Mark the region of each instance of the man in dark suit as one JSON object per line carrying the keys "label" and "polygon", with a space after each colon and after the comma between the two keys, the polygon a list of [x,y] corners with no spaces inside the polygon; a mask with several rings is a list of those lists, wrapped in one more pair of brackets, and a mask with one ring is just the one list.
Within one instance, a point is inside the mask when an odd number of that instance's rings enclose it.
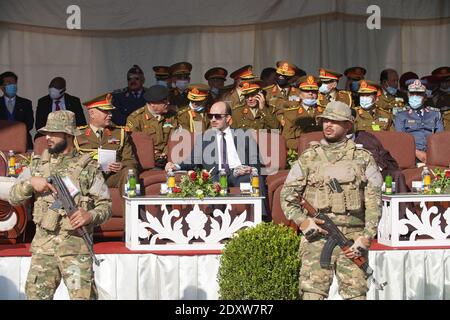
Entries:
{"label": "man in dark suit", "polygon": [[[60,110],[68,110],[75,113],[77,127],[88,124],[87,123],[79,97],[72,96],[66,93],[66,82],[64,78],[60,77],[56,77],[49,83],[49,94],[39,99],[36,112],[36,120],[35,124],[36,130],[38,130],[46,125],[47,117],[49,113]],[[36,133],[35,139],[41,135],[40,133]]]}
{"label": "man in dark suit", "polygon": [[17,96],[17,82],[18,78],[15,73],[8,71],[0,74],[0,87],[3,92],[3,96],[0,100],[0,120],[17,121],[25,123],[28,132],[27,135],[27,149],[34,149],[30,132],[33,128],[34,120],[32,105],[30,100]]}
{"label": "man in dark suit", "polygon": [[[186,170],[205,169],[210,171],[214,181],[218,181],[218,173],[220,169],[225,169],[228,179],[228,185],[231,186],[239,187],[241,182],[250,182],[250,176],[252,168],[256,168],[260,173],[260,166],[258,147],[252,136],[251,131],[237,130],[230,129],[231,113],[231,106],[222,101],[213,104],[208,115],[212,129],[206,131],[203,136],[197,138],[190,157],[178,165],[168,161],[165,167],[166,171],[173,170]],[[260,193],[262,197],[266,196],[264,181],[260,175]],[[263,201],[263,216],[267,211]]]}

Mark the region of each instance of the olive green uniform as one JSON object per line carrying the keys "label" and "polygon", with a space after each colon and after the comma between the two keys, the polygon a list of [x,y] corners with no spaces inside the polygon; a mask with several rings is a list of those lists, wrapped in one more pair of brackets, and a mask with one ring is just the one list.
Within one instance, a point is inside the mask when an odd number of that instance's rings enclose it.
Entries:
{"label": "olive green uniform", "polygon": [[351,92],[343,90],[334,90],[329,93],[329,94],[325,95],[325,94],[319,92],[318,97],[318,105],[322,107],[323,108],[325,108],[328,103],[332,101],[340,101],[346,104],[351,107],[355,107],[353,105],[352,95]]}
{"label": "olive green uniform", "polygon": [[355,130],[372,131],[394,131],[393,118],[392,113],[378,108],[378,101],[376,105],[372,110],[367,111],[360,107],[356,107],[356,111]]}
{"label": "olive green uniform", "polygon": [[210,122],[207,117],[206,111],[201,113],[196,112],[188,106],[178,111],[177,118],[178,123],[182,128],[187,130],[192,133],[193,132],[203,132],[210,128]]}
{"label": "olive green uniform", "polygon": [[261,111],[257,106],[253,108],[244,103],[235,107],[232,111],[232,123],[231,127],[236,129],[240,128],[245,129],[251,128],[256,130],[261,129],[279,129],[280,125],[275,115],[274,110],[272,107],[265,106]]}

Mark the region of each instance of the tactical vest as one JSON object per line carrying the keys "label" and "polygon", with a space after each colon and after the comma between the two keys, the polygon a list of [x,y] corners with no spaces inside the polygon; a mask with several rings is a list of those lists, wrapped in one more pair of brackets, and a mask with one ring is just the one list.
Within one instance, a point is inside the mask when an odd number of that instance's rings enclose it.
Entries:
{"label": "tactical vest", "polygon": [[[46,149],[42,155],[39,163],[33,175],[46,178],[55,173],[59,173],[63,177],[69,177],[80,192],[75,196],[74,201],[79,206],[88,211],[94,208],[93,200],[89,197],[83,195],[87,191],[81,189],[79,179],[80,174],[83,170],[91,161],[90,154],[85,154],[78,158],[77,161],[70,165],[68,169],[63,175],[55,168],[50,169],[50,155]],[[62,209],[52,209],[51,207],[55,201],[55,199],[52,194],[40,194],[36,199],[34,204],[33,221],[40,227],[51,232],[55,231],[59,228],[64,231],[70,231],[74,230],[67,216],[66,212]]]}
{"label": "tactical vest", "polygon": [[[315,161],[312,165],[308,174],[308,182],[305,191],[305,199],[319,210],[329,210],[335,214],[346,214],[352,211],[360,211],[362,208],[363,194],[364,187],[367,181],[362,164],[358,161],[354,160],[355,147],[348,150],[341,158],[333,162],[329,161],[323,149],[319,144],[314,144],[313,148],[319,157],[319,161]],[[329,184],[330,180],[334,178],[337,180],[344,191],[340,193],[333,192]]]}

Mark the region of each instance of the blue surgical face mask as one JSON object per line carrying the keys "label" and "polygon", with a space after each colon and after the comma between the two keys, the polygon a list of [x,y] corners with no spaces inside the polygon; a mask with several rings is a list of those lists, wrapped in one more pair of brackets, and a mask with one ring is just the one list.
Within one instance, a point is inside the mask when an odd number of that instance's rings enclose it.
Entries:
{"label": "blue surgical face mask", "polygon": [[214,95],[218,95],[220,93],[220,89],[215,87],[213,87],[212,89],[211,87],[211,91]]}
{"label": "blue surgical face mask", "polygon": [[432,90],[427,89],[426,92],[426,96],[429,98],[433,97],[432,96]]}
{"label": "blue surgical face mask", "polygon": [[415,110],[419,109],[422,107],[424,98],[422,96],[414,95],[410,95],[408,99],[410,107]]}
{"label": "blue surgical face mask", "polygon": [[389,85],[386,89],[387,92],[391,95],[395,96],[397,93],[397,88],[395,88],[390,86]]}
{"label": "blue surgical face mask", "polygon": [[17,92],[17,85],[15,84],[9,84],[5,86],[5,92],[8,97],[15,97]]}
{"label": "blue surgical face mask", "polygon": [[202,105],[194,107],[194,111],[198,113],[200,113],[204,111],[205,107]]}
{"label": "blue surgical face mask", "polygon": [[185,91],[188,86],[189,82],[189,80],[176,80],[176,87],[181,91]]}
{"label": "blue surgical face mask", "polygon": [[52,87],[50,87],[49,90],[49,95],[51,98],[51,99],[55,100],[61,97],[62,95],[65,91],[65,89],[59,89]]}
{"label": "blue surgical face mask", "polygon": [[360,106],[365,110],[370,110],[374,104],[374,101],[372,97],[370,96],[360,96]]}
{"label": "blue surgical face mask", "polygon": [[359,81],[353,81],[351,84],[351,91],[356,93],[359,89],[360,86]]}
{"label": "blue surgical face mask", "polygon": [[302,103],[307,106],[312,106],[316,105],[317,101],[317,99],[304,99],[303,98]]}
{"label": "blue surgical face mask", "polygon": [[167,81],[161,80],[157,80],[156,83],[156,85],[158,85],[162,86],[167,87]]}
{"label": "blue surgical face mask", "polygon": [[319,88],[319,91],[323,94],[328,94],[331,90],[328,84],[324,83],[323,82]]}

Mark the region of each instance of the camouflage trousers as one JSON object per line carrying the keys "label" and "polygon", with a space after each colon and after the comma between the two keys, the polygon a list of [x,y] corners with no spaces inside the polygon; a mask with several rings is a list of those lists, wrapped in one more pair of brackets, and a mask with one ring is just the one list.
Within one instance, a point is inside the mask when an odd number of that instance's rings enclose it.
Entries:
{"label": "camouflage trousers", "polygon": [[[333,267],[330,269],[320,267],[320,256],[325,243],[325,239],[309,242],[303,237],[300,242],[299,253],[301,260],[301,266],[299,279],[300,283],[299,291],[301,297],[305,300],[324,299],[328,297],[328,293],[333,280],[334,273],[336,273],[339,287],[339,293],[343,299],[364,299],[368,290],[366,277],[363,271],[345,256],[337,245],[332,254],[331,261]],[[362,230],[353,228],[350,233],[341,229],[348,239],[353,239],[362,234]]]}
{"label": "camouflage trousers", "polygon": [[97,299],[97,292],[94,280],[94,275],[92,267],[92,258],[88,255],[73,255],[57,257],[53,255],[37,254],[33,254],[31,264],[26,283],[25,292],[29,300],[49,300],[53,299],[54,294],[60,283],[62,277],[68,290],[71,300],[93,300]]}

